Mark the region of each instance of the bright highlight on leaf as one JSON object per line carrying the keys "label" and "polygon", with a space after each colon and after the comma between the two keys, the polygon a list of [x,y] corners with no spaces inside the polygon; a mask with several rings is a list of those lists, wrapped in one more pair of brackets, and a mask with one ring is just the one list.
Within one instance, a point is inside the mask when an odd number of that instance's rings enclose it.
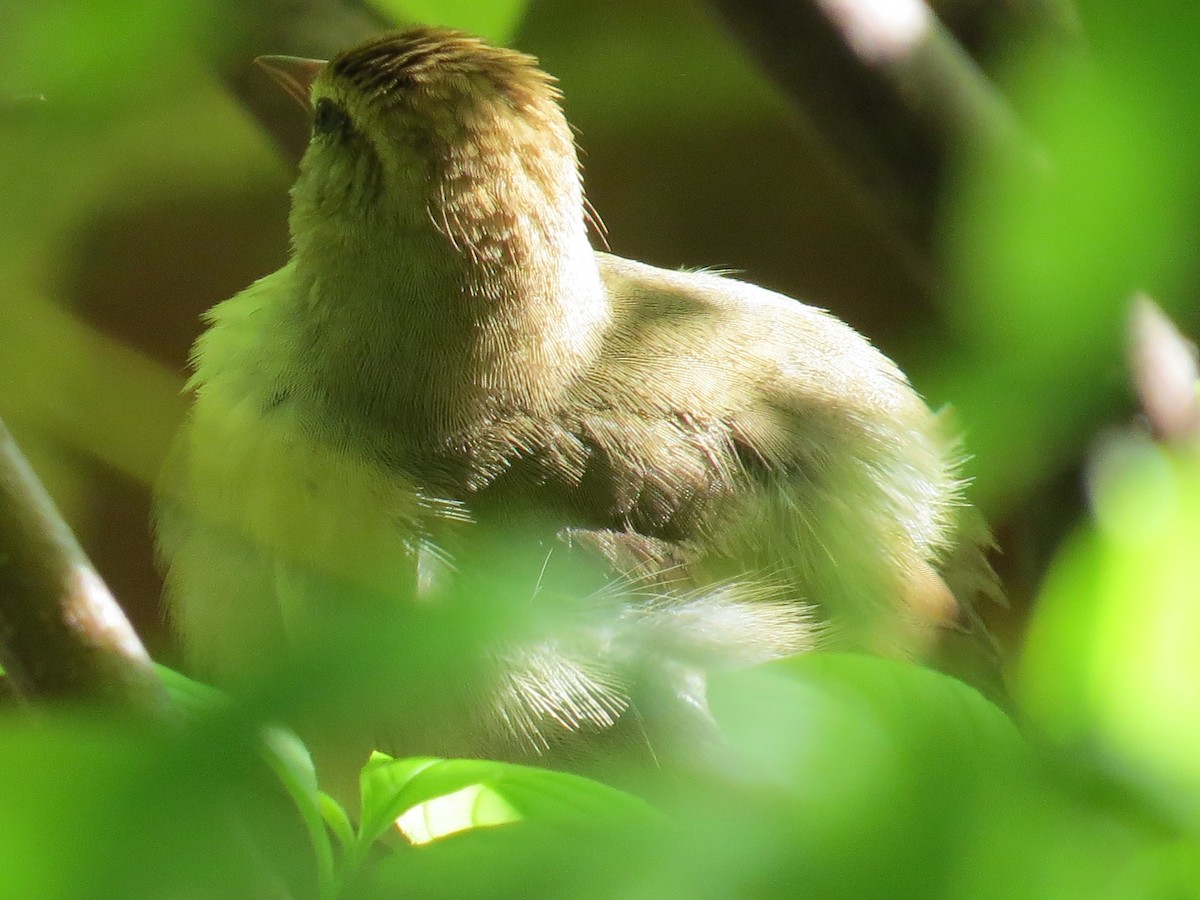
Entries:
{"label": "bright highlight on leaf", "polygon": [[430,758],[393,759],[376,751],[361,775],[362,807],[359,833],[360,851],[396,825],[411,842],[420,844],[464,830],[527,820],[568,829],[590,827],[606,822],[644,823],[658,818],[649,805],[628,794],[579,776],[537,768],[482,760],[442,760]]}
{"label": "bright highlight on leaf", "polygon": [[494,789],[482,784],[466,787],[456,792],[438,797],[409,809],[395,820],[396,826],[411,843],[419,845],[454,833],[476,828],[504,824],[521,820],[522,816]]}

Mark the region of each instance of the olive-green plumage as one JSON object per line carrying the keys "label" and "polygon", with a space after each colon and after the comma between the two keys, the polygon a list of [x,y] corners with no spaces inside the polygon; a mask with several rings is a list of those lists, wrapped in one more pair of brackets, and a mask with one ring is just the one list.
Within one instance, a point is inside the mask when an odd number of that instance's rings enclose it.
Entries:
{"label": "olive-green plumage", "polygon": [[271,648],[284,652],[302,623],[330,612],[320,585],[350,585],[354,596],[401,605],[436,597],[482,535],[521,531],[546,554],[602,561],[613,583],[612,617],[599,626],[591,614],[537,647],[501,646],[460,721],[406,722],[387,737],[396,752],[484,753],[518,759],[572,757],[607,732],[632,735],[661,760],[706,717],[702,676],[709,667],[746,664],[826,645],[894,654],[921,653],[953,613],[952,588],[963,605],[996,587],[982,550],[989,538],[962,502],[956,445],[893,363],[831,314],[711,272],[670,272],[592,250],[573,141],[552,82],[530,58],[451,31],[424,28],[382,37],[341,54],[320,71],[311,87],[315,131],[293,193],[291,258],[287,265],[211,311],[195,352],[195,405],[159,487],[159,534],[173,619],[193,667],[219,682],[235,679]]}

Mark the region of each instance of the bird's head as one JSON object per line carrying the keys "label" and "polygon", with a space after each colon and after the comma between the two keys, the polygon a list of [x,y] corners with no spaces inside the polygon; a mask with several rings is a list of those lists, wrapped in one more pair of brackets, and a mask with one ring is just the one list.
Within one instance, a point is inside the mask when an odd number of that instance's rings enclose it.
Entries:
{"label": "bird's head", "polygon": [[458,31],[423,27],[381,36],[344,51],[328,62],[268,56],[259,60],[295,96],[313,110],[312,135],[293,194],[292,231],[299,253],[308,238],[345,245],[360,240],[426,240],[485,268],[526,264],[525,253],[544,253],[564,241],[586,240],[582,194],[573,137],[561,110],[555,82],[528,55],[496,47]]}

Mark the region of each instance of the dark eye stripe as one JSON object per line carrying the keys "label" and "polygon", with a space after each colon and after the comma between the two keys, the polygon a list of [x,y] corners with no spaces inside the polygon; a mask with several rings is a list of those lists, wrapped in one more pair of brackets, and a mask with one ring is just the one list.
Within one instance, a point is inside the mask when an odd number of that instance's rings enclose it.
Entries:
{"label": "dark eye stripe", "polygon": [[314,112],[313,131],[314,135],[319,136],[342,134],[348,132],[351,128],[350,120],[346,113],[336,104],[327,98],[322,98],[317,101]]}

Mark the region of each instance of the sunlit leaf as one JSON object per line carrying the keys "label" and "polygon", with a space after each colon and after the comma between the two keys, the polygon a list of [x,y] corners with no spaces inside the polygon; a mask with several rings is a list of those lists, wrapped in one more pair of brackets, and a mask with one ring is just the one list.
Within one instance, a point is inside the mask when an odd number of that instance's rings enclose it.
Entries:
{"label": "sunlit leaf", "polygon": [[482,760],[392,759],[376,753],[362,774],[363,807],[361,833],[367,842],[383,834],[398,819],[418,807],[427,807],[408,821],[418,823],[426,840],[470,828],[528,819],[544,824],[581,826],[623,818],[638,822],[652,815],[649,807],[640,800],[602,784],[578,776],[536,768]]}

